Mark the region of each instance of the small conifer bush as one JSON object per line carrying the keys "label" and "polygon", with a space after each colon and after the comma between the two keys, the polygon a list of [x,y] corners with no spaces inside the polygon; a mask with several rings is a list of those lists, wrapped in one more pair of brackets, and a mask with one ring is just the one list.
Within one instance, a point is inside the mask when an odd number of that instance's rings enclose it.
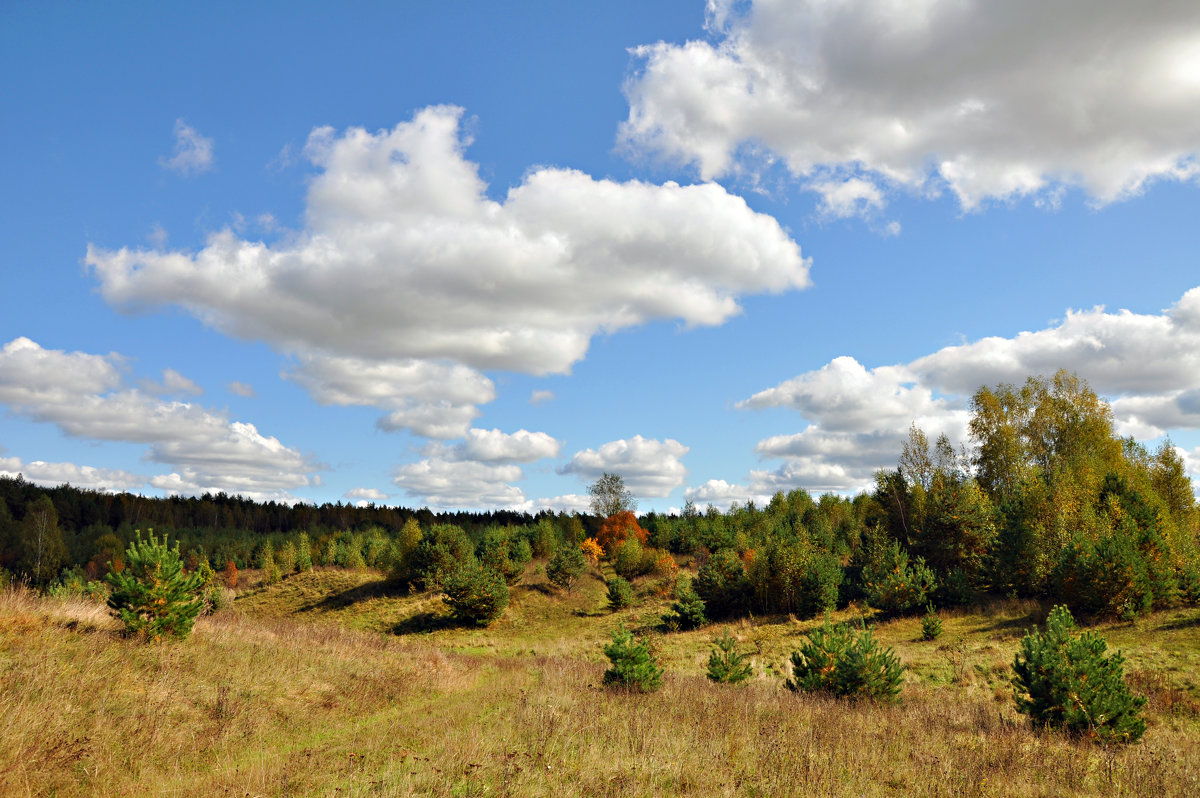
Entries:
{"label": "small conifer bush", "polygon": [[169,549],[165,535],[161,541],[150,531],[148,539],[142,540],[140,532],[127,549],[122,572],[112,571],[105,577],[111,589],[108,605],[125,625],[126,634],[156,641],[165,637],[186,638],[205,604],[201,596],[202,578],[199,573],[185,574],[177,545]]}
{"label": "small conifer bush", "polygon": [[787,681],[786,686],[794,691],[830,693],[840,698],[886,700],[895,700],[900,692],[904,669],[893,649],[880,647],[874,639],[871,630],[865,626],[855,629],[845,624],[832,624],[827,620],[822,626],[812,631],[800,649],[791,655],[793,678]]}
{"label": "small conifer bush", "polygon": [[1035,725],[1061,729],[1071,734],[1107,743],[1131,743],[1141,739],[1146,724],[1139,714],[1147,699],[1132,694],[1123,676],[1123,656],[1118,652],[1109,657],[1104,656],[1107,645],[1103,638],[1090,631],[1077,636],[1075,621],[1066,606],[1057,606],[1050,612],[1045,631],[1031,630],[1023,639],[1013,663],[1014,677],[1014,696],[1018,711],[1029,716]]}
{"label": "small conifer bush", "polygon": [[612,634],[612,642],[604,647],[603,651],[610,661],[612,666],[603,674],[603,683],[611,687],[646,693],[657,691],[661,686],[663,672],[651,648],[649,641],[644,638],[637,639],[622,625]]}
{"label": "small conifer bush", "polygon": [[607,580],[607,596],[610,607],[614,611],[631,606],[634,599],[633,589],[629,581],[619,575]]}
{"label": "small conifer bush", "polygon": [[443,584],[443,600],[451,609],[453,615],[461,621],[479,626],[486,626],[501,616],[509,600],[509,589],[504,577],[498,572],[471,559],[453,569],[445,578]]}
{"label": "small conifer bush", "polygon": [[942,624],[940,618],[934,609],[932,605],[929,605],[926,613],[922,618],[922,639],[926,641],[930,641],[934,640],[942,634]]}
{"label": "small conifer bush", "polygon": [[671,607],[671,611],[663,618],[669,628],[680,630],[689,630],[698,628],[708,622],[705,612],[706,607],[704,602],[692,586],[690,580],[682,579],[676,584],[675,599]]}
{"label": "small conifer bush", "polygon": [[721,636],[713,640],[713,647],[708,662],[707,677],[714,682],[730,684],[738,684],[753,676],[753,667],[745,654],[739,653],[736,649],[736,641],[729,631],[725,630]]}

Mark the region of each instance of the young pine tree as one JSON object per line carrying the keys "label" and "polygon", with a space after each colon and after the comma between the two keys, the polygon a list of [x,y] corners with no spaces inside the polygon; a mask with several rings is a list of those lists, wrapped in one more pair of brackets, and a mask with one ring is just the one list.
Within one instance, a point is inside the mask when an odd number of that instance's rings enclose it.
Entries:
{"label": "young pine tree", "polygon": [[1132,743],[1140,739],[1146,727],[1140,713],[1147,699],[1132,694],[1123,676],[1123,658],[1119,652],[1105,658],[1106,641],[1091,631],[1075,636],[1075,621],[1066,606],[1057,606],[1050,612],[1044,633],[1033,629],[1024,637],[1013,663],[1014,676],[1014,697],[1018,711],[1029,716],[1035,725],[1062,729],[1073,735],[1090,738],[1102,742]]}
{"label": "young pine tree", "polygon": [[111,589],[108,605],[125,625],[126,634],[158,642],[164,637],[187,638],[204,605],[201,595],[202,577],[197,573],[185,575],[177,544],[169,549],[165,536],[160,542],[151,530],[147,540],[143,540],[139,532],[135,541],[130,543],[124,559],[125,567],[121,572],[112,571],[105,577]]}
{"label": "young pine tree", "polygon": [[611,643],[604,647],[603,651],[610,661],[612,666],[603,674],[603,683],[607,686],[646,693],[658,690],[661,686],[663,672],[652,651],[649,641],[644,638],[636,639],[623,625],[613,632]]}
{"label": "young pine tree", "polygon": [[587,561],[579,543],[564,542],[546,564],[546,574],[549,581],[570,593],[576,580],[583,574],[587,566]]}
{"label": "young pine tree", "polygon": [[753,667],[745,654],[739,653],[736,649],[736,641],[729,631],[725,630],[723,634],[713,641],[713,646],[708,662],[707,677],[714,682],[729,684],[738,684],[753,676]]}
{"label": "young pine tree", "polygon": [[788,689],[795,691],[830,693],[840,698],[866,698],[880,700],[894,700],[900,692],[904,668],[892,648],[881,648],[874,639],[871,630],[865,626],[856,630],[845,624],[832,624],[827,621],[822,626],[812,631],[807,642],[791,655],[793,678],[786,682]]}

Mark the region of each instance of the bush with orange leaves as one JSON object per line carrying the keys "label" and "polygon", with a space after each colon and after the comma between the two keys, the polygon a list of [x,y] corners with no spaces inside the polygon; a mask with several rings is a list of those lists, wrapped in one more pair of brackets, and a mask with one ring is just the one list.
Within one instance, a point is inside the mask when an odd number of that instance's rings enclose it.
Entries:
{"label": "bush with orange leaves", "polygon": [[579,545],[584,555],[593,567],[598,565],[599,559],[605,555],[605,551],[595,538],[588,537]]}
{"label": "bush with orange leaves", "polygon": [[631,536],[635,536],[643,544],[648,540],[648,532],[640,527],[633,512],[627,510],[612,515],[605,519],[596,537],[597,543],[607,552],[611,555],[623,542]]}

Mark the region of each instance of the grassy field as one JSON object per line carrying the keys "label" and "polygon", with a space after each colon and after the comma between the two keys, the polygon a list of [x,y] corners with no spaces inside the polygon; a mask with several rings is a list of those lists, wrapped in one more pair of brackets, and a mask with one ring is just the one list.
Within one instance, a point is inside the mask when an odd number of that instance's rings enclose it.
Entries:
{"label": "grassy field", "polygon": [[0,795],[258,795],[611,796],[665,795],[1200,796],[1200,609],[1177,610],[1097,629],[1125,654],[1131,684],[1148,699],[1148,730],[1140,745],[1105,748],[1033,731],[1013,709],[1008,667],[1025,628],[1041,620],[1045,609],[1033,603],[1001,602],[979,612],[943,614],[943,637],[922,643],[919,618],[881,623],[876,633],[909,667],[898,705],[849,704],[789,693],[781,684],[787,657],[815,622],[780,618],[751,619],[728,626],[754,658],[759,676],[745,688],[714,686],[702,676],[711,641],[724,627],[654,636],[667,674],[662,691],[647,696],[603,690],[601,646],[618,623],[649,631],[669,603],[645,587],[635,608],[607,613],[600,580],[591,576],[566,597],[531,567],[502,620],[482,630],[453,627],[437,597],[392,595],[377,574],[318,570],[269,587],[244,587],[233,609],[202,619],[184,643],[146,645],[124,639],[101,605],[41,598],[18,588],[0,595]]}

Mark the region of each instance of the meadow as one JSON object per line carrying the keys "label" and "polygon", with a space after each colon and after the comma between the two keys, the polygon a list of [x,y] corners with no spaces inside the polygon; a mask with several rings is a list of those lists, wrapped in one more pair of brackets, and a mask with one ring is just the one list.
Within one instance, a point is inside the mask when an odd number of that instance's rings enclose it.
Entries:
{"label": "meadow", "polygon": [[[1046,617],[1047,605],[1011,599],[942,614],[944,633],[935,641],[922,641],[919,617],[879,622],[875,636],[896,650],[907,667],[901,700],[897,704],[849,703],[784,690],[788,655],[820,620],[757,616],[688,632],[663,632],[659,621],[670,602],[643,585],[633,608],[608,612],[600,572],[593,570],[568,595],[548,583],[538,563],[529,565],[503,617],[486,629],[457,626],[436,594],[399,595],[375,571],[319,568],[264,586],[246,571],[234,607],[201,618],[186,641],[147,644],[124,638],[102,603],[42,596],[17,586],[0,594],[0,795],[650,796],[913,795],[935,796],[1200,795],[1200,609],[1171,609],[1093,627],[1126,656],[1126,674],[1135,691],[1147,697],[1147,733],[1138,745],[1105,747],[1034,729],[1011,702],[1010,665],[1023,632]],[[651,635],[667,675],[662,690],[648,695],[604,689],[602,646],[619,622]],[[728,628],[754,660],[757,676],[741,688],[714,684],[703,676],[712,639]],[[833,615],[839,621],[871,614],[854,605]]]}

